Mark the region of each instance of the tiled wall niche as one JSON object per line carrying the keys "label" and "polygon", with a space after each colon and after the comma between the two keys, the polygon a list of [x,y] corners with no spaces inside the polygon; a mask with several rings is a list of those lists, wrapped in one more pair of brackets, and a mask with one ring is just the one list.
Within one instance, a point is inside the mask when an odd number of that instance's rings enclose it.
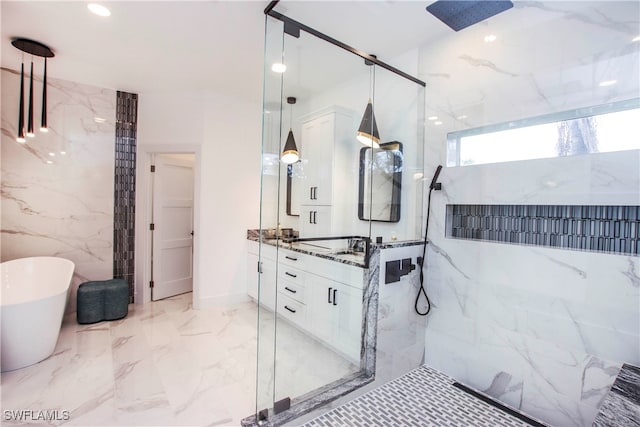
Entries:
{"label": "tiled wall niche", "polygon": [[640,254],[640,206],[578,206],[556,205],[455,205],[447,205],[447,218],[446,237],[473,240],[493,241],[514,244],[521,244],[577,250],[633,255]]}
{"label": "tiled wall niche", "polygon": [[135,220],[136,158],[137,118],[137,108],[138,96],[135,94],[118,91],[116,107],[114,191],[113,270],[113,277],[126,279],[129,285],[130,302],[133,302],[135,271]]}

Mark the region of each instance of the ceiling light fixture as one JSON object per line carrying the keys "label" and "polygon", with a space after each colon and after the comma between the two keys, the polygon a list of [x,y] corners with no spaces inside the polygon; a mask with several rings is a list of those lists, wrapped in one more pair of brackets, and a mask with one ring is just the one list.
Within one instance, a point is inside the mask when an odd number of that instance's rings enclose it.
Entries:
{"label": "ceiling light fixture", "polygon": [[[371,98],[369,98],[367,105],[356,136],[357,140],[368,147],[375,148],[379,148],[380,144],[380,137],[375,117]],[[375,70],[374,63],[366,59],[364,64],[371,67],[370,74],[370,81],[371,85],[370,94],[372,97],[374,92]],[[376,58],[375,54],[370,56]]]}
{"label": "ceiling light fixture", "polygon": [[110,10],[106,7],[102,5],[94,3],[89,3],[87,6],[88,10],[95,14],[96,15],[103,17],[107,17],[111,15],[111,14]]}
{"label": "ceiling light fixture", "polygon": [[436,116],[431,116],[427,118],[429,119],[427,120],[433,121],[438,119],[438,117]]}
{"label": "ceiling light fixture", "polygon": [[600,88],[601,87],[605,87],[615,85],[617,82],[617,80],[607,80],[599,83]]}
{"label": "ceiling light fixture", "polygon": [[640,35],[632,39],[632,42],[640,42]]}
{"label": "ceiling light fixture", "polygon": [[94,122],[98,123],[102,123],[106,122],[106,119],[99,117],[94,117]]}
{"label": "ceiling light fixture", "polygon": [[[39,42],[23,38],[17,38],[12,40],[12,45],[23,52],[30,54],[30,55],[44,58],[43,90],[42,105],[41,126],[40,130],[45,133],[48,129],[47,120],[47,81],[46,77],[47,63],[47,58],[51,58],[55,56],[52,50],[47,46]],[[21,72],[18,126],[18,134],[16,140],[21,143],[25,143],[24,114],[24,60],[21,65]],[[26,135],[30,137],[34,137],[33,116],[33,58],[31,62],[30,79],[30,87],[28,113],[28,127]]]}
{"label": "ceiling light fixture", "polygon": [[488,43],[493,42],[498,38],[495,35],[491,34],[484,37],[484,42]]}
{"label": "ceiling light fixture", "polygon": [[285,72],[287,68],[285,64],[281,63],[274,63],[271,68],[273,72],[279,73],[283,73]]}
{"label": "ceiling light fixture", "polygon": [[467,118],[469,116],[465,115],[461,115],[457,117],[458,120],[462,120]]}
{"label": "ceiling light fixture", "polygon": [[442,125],[443,122],[441,121],[436,121],[435,120],[434,125]]}
{"label": "ceiling light fixture", "polygon": [[283,163],[289,164],[293,164],[299,160],[299,154],[292,131],[292,105],[296,103],[296,97],[287,97],[287,103],[290,104],[290,128],[284,148],[282,154],[281,159]]}

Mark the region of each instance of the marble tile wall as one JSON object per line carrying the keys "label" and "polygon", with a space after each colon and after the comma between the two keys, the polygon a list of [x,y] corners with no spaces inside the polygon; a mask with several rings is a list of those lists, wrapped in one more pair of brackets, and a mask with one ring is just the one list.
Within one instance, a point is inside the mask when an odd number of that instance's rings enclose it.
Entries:
{"label": "marble tile wall", "polygon": [[[426,324],[425,363],[549,424],[563,426],[590,426],[623,361],[637,365],[640,360],[640,257],[631,255],[609,254],[446,238],[446,204],[507,205],[587,205],[640,206],[640,150],[559,158],[444,168],[440,177],[444,189],[433,193],[427,264],[427,289],[434,306]],[[639,22],[626,19],[640,13],[638,2],[595,2],[515,2],[514,8],[483,23],[451,35],[421,49],[420,72],[428,86],[426,114],[440,116],[442,125],[428,124],[426,137],[425,174],[430,177],[438,164],[447,164],[447,133],[466,129],[639,97],[640,89],[637,74],[640,64],[640,48],[631,40],[640,33]],[[617,84],[607,88],[598,85],[614,74]],[[485,43],[482,38],[491,32],[497,36],[494,43]]]}
{"label": "marble tile wall", "polygon": [[[2,261],[29,256],[58,256],[70,259],[76,264],[68,310],[75,311],[75,288],[85,280],[111,278],[113,274],[113,221],[115,114],[116,91],[48,78],[48,115],[49,133],[38,132],[23,145],[15,141],[18,111],[19,73],[3,68],[1,72],[2,98],[1,127],[2,206],[1,227],[2,234],[1,251]],[[37,95],[42,89],[40,76],[35,75],[34,90]],[[39,96],[35,96],[35,110],[40,111]]]}

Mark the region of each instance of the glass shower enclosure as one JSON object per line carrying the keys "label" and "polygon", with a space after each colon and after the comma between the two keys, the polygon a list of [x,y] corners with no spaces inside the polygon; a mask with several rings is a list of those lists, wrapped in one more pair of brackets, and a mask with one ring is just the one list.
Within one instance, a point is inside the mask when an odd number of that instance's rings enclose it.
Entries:
{"label": "glass shower enclosure", "polygon": [[[249,293],[256,300],[258,312],[256,398],[256,421],[278,424],[310,410],[372,380],[375,374],[376,289],[370,282],[378,274],[379,248],[387,243],[421,239],[422,234],[424,98],[425,86],[382,66],[374,56],[356,53],[335,44],[333,40],[275,11],[265,14],[264,90],[260,227],[250,238]],[[417,59],[404,65],[417,68]]]}

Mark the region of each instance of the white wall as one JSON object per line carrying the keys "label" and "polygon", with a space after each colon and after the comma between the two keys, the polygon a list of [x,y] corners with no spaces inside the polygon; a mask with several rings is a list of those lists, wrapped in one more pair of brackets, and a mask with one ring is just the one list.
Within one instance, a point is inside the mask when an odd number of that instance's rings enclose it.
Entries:
{"label": "white wall", "polygon": [[[258,101],[244,100],[212,93],[142,93],[139,97],[138,128],[138,140],[139,152],[143,152],[146,145],[157,151],[167,150],[175,152],[183,144],[189,152],[195,147],[199,152],[199,173],[196,177],[196,198],[199,204],[194,215],[199,226],[195,231],[197,253],[194,265],[198,291],[194,290],[194,307],[199,308],[213,304],[240,300],[246,297],[245,241],[247,228],[257,228],[259,220],[259,195],[261,120],[261,106]],[[145,228],[140,226],[142,221],[137,224],[137,247],[144,243],[144,234],[140,234]],[[137,267],[137,284],[143,283],[140,275],[144,269],[138,256]],[[140,184],[136,202],[142,203],[143,195]],[[138,219],[144,213],[137,209]],[[139,155],[138,165],[144,160]]]}
{"label": "white wall", "polygon": [[[428,319],[425,348],[425,363],[516,408],[557,426],[585,426],[590,425],[622,362],[640,364],[640,259],[636,257],[445,238],[445,204],[517,204],[640,205],[640,151],[635,151],[447,168],[442,171],[443,192],[434,192],[429,237],[427,289],[434,306]],[[428,177],[438,164],[446,164],[446,136],[447,132],[638,97],[638,49],[630,40],[640,32],[637,22],[629,25],[625,17],[638,15],[638,2],[571,2],[517,3],[515,8],[487,21],[421,48],[420,75],[428,82],[426,115],[438,115],[444,124],[427,123],[425,163]],[[607,88],[599,87],[599,82],[614,75],[619,84]],[[499,38],[493,44],[483,43],[483,37],[492,32]]]}

